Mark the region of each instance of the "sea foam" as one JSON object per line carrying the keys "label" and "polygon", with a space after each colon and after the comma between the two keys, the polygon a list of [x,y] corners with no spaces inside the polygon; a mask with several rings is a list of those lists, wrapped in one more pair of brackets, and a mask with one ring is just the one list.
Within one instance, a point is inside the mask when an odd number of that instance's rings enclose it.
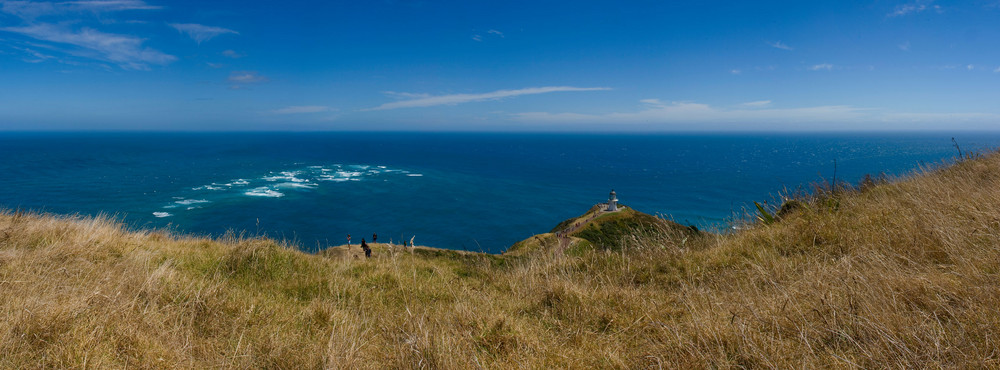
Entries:
{"label": "sea foam", "polygon": [[248,196],[265,197],[273,197],[275,198],[284,196],[284,194],[280,192],[274,190],[267,187],[259,187],[261,188],[256,188],[243,193]]}
{"label": "sea foam", "polygon": [[175,203],[182,205],[189,205],[205,203],[210,203],[210,201],[203,199],[185,199],[187,200],[183,200],[175,201]]}

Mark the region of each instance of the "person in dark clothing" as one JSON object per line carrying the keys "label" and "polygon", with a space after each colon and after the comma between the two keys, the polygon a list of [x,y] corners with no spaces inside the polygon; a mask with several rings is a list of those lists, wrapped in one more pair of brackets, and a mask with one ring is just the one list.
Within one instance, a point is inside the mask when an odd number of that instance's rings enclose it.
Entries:
{"label": "person in dark clothing", "polygon": [[377,241],[377,234],[375,233],[373,233],[373,243],[376,243]]}
{"label": "person in dark clothing", "polygon": [[364,238],[363,238],[361,243],[361,247],[364,251],[367,259],[371,257],[371,250],[369,246],[367,244]]}

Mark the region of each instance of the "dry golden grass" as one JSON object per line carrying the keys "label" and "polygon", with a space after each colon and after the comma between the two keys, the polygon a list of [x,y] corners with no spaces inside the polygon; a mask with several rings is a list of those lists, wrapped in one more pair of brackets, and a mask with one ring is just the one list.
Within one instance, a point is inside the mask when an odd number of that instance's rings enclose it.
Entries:
{"label": "dry golden grass", "polygon": [[719,367],[999,367],[1000,361],[1000,156],[992,155],[857,192],[816,199],[772,225],[760,225],[731,235],[684,238],[669,231],[626,237],[615,251],[587,248],[558,253],[529,253],[519,256],[492,256],[423,249],[411,253],[385,245],[376,246],[374,259],[354,258],[343,251],[311,256],[267,240],[229,238],[213,241],[148,231],[132,232],[110,219],[0,213],[0,368],[69,367],[376,368]]}

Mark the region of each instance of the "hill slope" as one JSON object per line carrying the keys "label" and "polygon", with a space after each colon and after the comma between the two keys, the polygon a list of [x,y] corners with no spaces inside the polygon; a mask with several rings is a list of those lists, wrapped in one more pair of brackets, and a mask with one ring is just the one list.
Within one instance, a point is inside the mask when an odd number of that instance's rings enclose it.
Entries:
{"label": "hill slope", "polygon": [[861,366],[865,367],[998,366],[1000,324],[1000,156],[992,155],[890,183],[807,201],[775,222],[732,234],[689,239],[667,232],[624,238],[616,248],[581,249],[578,253],[491,256],[424,249],[412,252],[377,244],[372,260],[305,254],[267,240],[224,238],[214,241],[147,231],[133,232],[108,219],[0,213],[0,367],[264,367],[656,367],[727,366],[778,367]]}

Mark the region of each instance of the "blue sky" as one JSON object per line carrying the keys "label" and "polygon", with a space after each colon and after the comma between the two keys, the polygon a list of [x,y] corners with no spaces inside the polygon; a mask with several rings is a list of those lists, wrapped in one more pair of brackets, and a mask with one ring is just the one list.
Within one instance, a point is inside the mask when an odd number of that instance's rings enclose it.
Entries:
{"label": "blue sky", "polygon": [[0,0],[0,130],[242,130],[591,131],[735,131],[994,130],[1000,127],[1000,0],[966,1],[606,1],[417,1],[413,0],[300,2],[111,0],[28,1]]}

